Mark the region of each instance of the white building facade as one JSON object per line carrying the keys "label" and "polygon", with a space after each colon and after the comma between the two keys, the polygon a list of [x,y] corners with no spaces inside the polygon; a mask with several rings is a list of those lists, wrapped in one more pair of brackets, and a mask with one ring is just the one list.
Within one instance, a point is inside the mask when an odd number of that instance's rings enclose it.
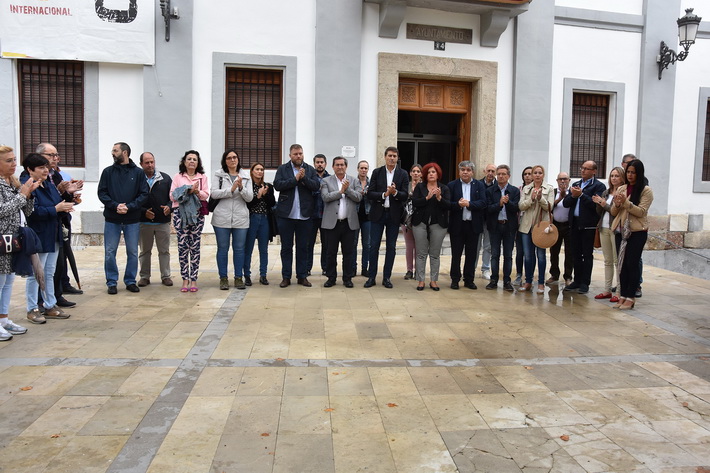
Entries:
{"label": "white building facade", "polygon": [[[135,162],[142,151],[154,152],[159,170],[173,175],[185,150],[200,150],[208,176],[212,176],[225,149],[236,147],[246,165],[263,160],[271,170],[287,159],[289,144],[301,143],[308,158],[320,152],[332,160],[344,146],[354,146],[358,154],[349,167],[354,175],[356,160],[369,160],[371,167],[382,165],[385,146],[399,146],[403,167],[436,160],[453,179],[457,162],[469,158],[480,171],[487,163],[510,164],[515,185],[525,165],[544,164],[551,184],[559,170],[579,176],[579,162],[593,156],[603,179],[627,152],[642,158],[656,199],[651,210],[657,231],[681,231],[670,239],[691,246],[706,246],[706,231],[710,231],[710,28],[704,20],[686,61],[669,66],[659,81],[657,59],[661,40],[679,53],[677,19],[693,6],[697,15],[710,19],[710,7],[692,0],[374,0],[218,0],[202,1],[172,0],[180,19],[170,19],[170,41],[166,41],[166,24],[159,2],[144,2],[154,9],[154,42],[126,44],[126,48],[154,48],[154,64],[82,61],[82,132],[73,161],[62,169],[86,181],[83,202],[77,210],[76,228],[87,233],[102,233],[101,205],[95,194],[100,171],[113,162],[109,151],[116,141],[128,142]],[[0,110],[0,142],[16,148],[18,155],[29,152],[29,135],[23,70],[30,59],[6,54],[0,32]],[[124,3],[144,8],[142,0],[105,2]],[[58,141],[49,129],[41,141]],[[64,157],[63,142],[56,145]]]}

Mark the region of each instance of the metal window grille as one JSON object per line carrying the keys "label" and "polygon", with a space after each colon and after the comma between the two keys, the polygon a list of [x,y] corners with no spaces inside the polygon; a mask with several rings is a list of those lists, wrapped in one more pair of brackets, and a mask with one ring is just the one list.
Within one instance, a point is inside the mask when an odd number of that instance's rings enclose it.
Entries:
{"label": "metal window grille", "polygon": [[36,146],[42,142],[52,143],[61,155],[60,165],[64,166],[81,167],[85,166],[84,139],[84,65],[80,62],[62,61],[18,60],[20,116],[20,135],[22,156],[35,151]]}
{"label": "metal window grille", "polygon": [[706,115],[705,129],[704,140],[703,159],[702,180],[705,181],[710,181],[710,99],[707,104]]}
{"label": "metal window grille", "polygon": [[225,149],[235,148],[239,154],[241,167],[248,167],[255,162],[262,162],[266,168],[277,168],[282,162],[282,71],[266,70],[256,70],[229,68],[227,74]]}
{"label": "metal window grille", "polygon": [[585,161],[594,161],[597,165],[599,176],[605,175],[607,153],[609,110],[609,95],[582,93],[574,93],[573,99],[570,171],[575,176],[580,176],[580,168]]}

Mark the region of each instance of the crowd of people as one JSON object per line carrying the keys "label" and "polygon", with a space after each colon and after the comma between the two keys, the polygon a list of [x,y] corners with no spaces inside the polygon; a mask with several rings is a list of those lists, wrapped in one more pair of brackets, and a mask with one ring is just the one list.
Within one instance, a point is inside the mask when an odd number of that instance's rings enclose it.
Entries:
{"label": "crowd of people", "polygon": [[[348,159],[338,156],[331,161],[332,175],[326,170],[327,156],[316,154],[313,167],[304,161],[303,147],[295,143],[289,150],[289,160],[277,168],[273,184],[265,182],[265,165],[256,161],[248,170],[242,168],[237,149],[225,150],[210,186],[198,151],[186,150],[179,163],[179,172],[172,177],[157,170],[155,155],[144,151],[135,165],[129,144],[118,142],[112,148],[113,164],[102,171],[97,194],[104,207],[104,267],[108,294],[117,294],[119,276],[116,255],[123,234],[127,256],[123,279],[127,291],[136,292],[151,283],[152,246],[157,248],[161,284],[173,287],[170,265],[170,236],[173,228],[176,233],[182,292],[197,292],[202,231],[209,212],[217,245],[216,260],[221,290],[229,290],[229,251],[231,246],[234,288],[243,289],[251,285],[252,252],[258,242],[260,284],[268,285],[268,242],[280,235],[281,289],[291,285],[295,263],[296,284],[311,288],[315,243],[320,233],[321,251],[320,265],[327,289],[338,282],[338,251],[342,252],[341,282],[352,289],[356,275],[366,276],[365,288],[376,286],[382,237],[386,243],[381,285],[391,289],[398,234],[403,232],[406,250],[406,279],[416,279],[418,292],[426,289],[428,260],[430,289],[439,292],[440,258],[445,237],[449,234],[451,246],[450,289],[477,289],[475,278],[479,259],[486,290],[496,290],[501,279],[505,291],[545,293],[545,286],[564,281],[564,291],[585,294],[590,290],[594,246],[603,248],[605,273],[604,290],[595,297],[608,300],[621,310],[632,309],[641,293],[642,271],[641,255],[648,233],[648,211],[653,199],[642,162],[631,155],[624,156],[621,167],[612,168],[608,179],[609,187],[596,178],[597,164],[587,160],[579,171],[581,179],[571,184],[568,172],[558,173],[555,187],[546,182],[542,164],[524,168],[520,187],[511,184],[509,165],[486,165],[484,178],[475,180],[475,166],[470,160],[458,163],[458,178],[446,184],[438,163],[416,164],[407,172],[399,167],[399,150],[389,146],[384,153],[384,165],[369,172],[368,161],[358,161],[355,175],[348,174]],[[23,159],[20,179],[15,178],[17,162],[12,148],[0,146],[0,225],[6,248],[0,256],[0,341],[27,331],[7,317],[17,259],[7,241],[26,225],[36,233],[39,276],[30,272],[26,281],[27,319],[35,324],[71,316],[63,310],[76,304],[63,298],[63,293],[81,293],[68,279],[66,259],[70,257],[71,213],[80,202],[83,183],[58,169],[59,155],[54,145],[43,143]],[[552,222],[558,233],[551,246],[535,241],[534,227]],[[516,254],[516,280],[511,280],[514,247]],[[548,246],[550,250],[549,278],[545,280]],[[563,271],[559,270],[561,248],[565,247]],[[359,274],[357,253],[358,241],[361,249]]]}

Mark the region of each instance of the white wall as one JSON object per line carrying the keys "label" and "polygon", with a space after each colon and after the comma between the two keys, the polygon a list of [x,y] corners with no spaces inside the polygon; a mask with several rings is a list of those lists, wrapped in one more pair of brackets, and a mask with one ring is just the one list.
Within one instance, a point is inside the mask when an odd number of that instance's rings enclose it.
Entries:
{"label": "white wall", "polygon": [[[379,5],[370,3],[364,3],[362,45],[360,131],[359,158],[369,160],[372,169],[377,159],[385,150],[377,150],[378,54],[381,52],[491,61],[498,63],[498,85],[496,135],[496,152],[495,161],[499,163],[510,163],[510,140],[512,113],[513,28],[514,24],[510,22],[505,32],[501,37],[497,48],[481,47],[479,42],[480,16],[443,12],[418,8],[408,8],[397,39],[383,38],[378,37]],[[473,29],[473,45],[446,43],[446,51],[435,51],[431,41],[426,41],[406,39],[406,23],[413,23]]]}
{"label": "white wall", "polygon": [[[211,150],[212,122],[212,52],[292,56],[297,57],[297,141],[303,146],[306,157],[314,154],[314,119],[315,1],[297,1],[261,0],[257,2],[242,0],[210,0],[208,8],[196,8],[194,17],[193,92],[193,127],[194,147],[205,157],[204,161],[209,162],[210,155],[221,155],[224,150]],[[288,149],[284,149],[284,160],[288,158]]]}
{"label": "white wall", "polygon": [[[563,87],[565,78],[625,83],[625,93],[623,135],[616,138],[622,140],[623,153],[635,152],[638,105],[641,34],[561,25],[555,25],[554,35],[553,66],[550,141],[550,157],[548,179],[551,183],[554,176],[562,170],[568,171],[567,166],[563,163],[560,170],[563,99]],[[621,155],[612,160],[614,164],[620,163]]]}
{"label": "white wall", "polygon": [[555,0],[555,6],[565,7],[587,9],[600,11],[639,15],[643,13],[643,0]]}

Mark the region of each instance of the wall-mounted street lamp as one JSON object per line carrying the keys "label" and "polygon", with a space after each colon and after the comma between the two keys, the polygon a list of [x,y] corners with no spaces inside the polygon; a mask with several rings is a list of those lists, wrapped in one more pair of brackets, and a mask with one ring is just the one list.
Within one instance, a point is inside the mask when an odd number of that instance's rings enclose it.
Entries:
{"label": "wall-mounted street lamp", "polygon": [[179,13],[177,7],[171,7],[171,0],[160,0],[160,5],[163,18],[164,16],[165,26],[165,38],[166,42],[170,42],[170,19],[179,19]]}
{"label": "wall-mounted street lamp", "polygon": [[675,62],[685,60],[688,55],[688,51],[691,45],[695,43],[698,28],[702,18],[692,13],[694,8],[688,8],[685,15],[677,20],[679,35],[679,42],[683,49],[680,53],[676,54],[676,52],[669,48],[664,41],[661,41],[660,49],[660,53],[657,57],[657,61],[659,70],[658,75],[659,81],[662,75],[662,71]]}

